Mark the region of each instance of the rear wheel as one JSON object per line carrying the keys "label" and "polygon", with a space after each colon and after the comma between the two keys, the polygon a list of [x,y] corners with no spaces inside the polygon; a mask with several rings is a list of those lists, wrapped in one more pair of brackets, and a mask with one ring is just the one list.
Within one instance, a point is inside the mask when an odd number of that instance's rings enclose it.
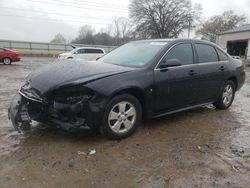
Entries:
{"label": "rear wheel", "polygon": [[215,107],[219,109],[228,109],[232,104],[234,100],[235,94],[235,83],[233,81],[229,80],[230,81],[227,81],[222,91],[218,100],[214,104]]}
{"label": "rear wheel", "polygon": [[3,62],[5,65],[10,65],[12,62],[10,58],[5,58],[4,57]]}
{"label": "rear wheel", "polygon": [[124,94],[115,97],[109,102],[105,110],[103,121],[103,123],[100,127],[100,130],[102,134],[106,137],[110,139],[120,139],[125,138],[131,135],[141,123],[142,115],[142,111],[140,102],[133,96],[128,94]]}

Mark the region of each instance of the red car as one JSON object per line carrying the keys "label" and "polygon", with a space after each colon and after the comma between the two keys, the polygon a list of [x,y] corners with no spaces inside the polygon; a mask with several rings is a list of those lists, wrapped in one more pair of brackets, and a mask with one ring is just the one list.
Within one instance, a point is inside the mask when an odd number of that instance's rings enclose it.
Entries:
{"label": "red car", "polygon": [[17,62],[20,61],[20,57],[19,53],[11,50],[10,49],[0,48],[0,62],[4,63],[5,65],[9,65],[13,62]]}

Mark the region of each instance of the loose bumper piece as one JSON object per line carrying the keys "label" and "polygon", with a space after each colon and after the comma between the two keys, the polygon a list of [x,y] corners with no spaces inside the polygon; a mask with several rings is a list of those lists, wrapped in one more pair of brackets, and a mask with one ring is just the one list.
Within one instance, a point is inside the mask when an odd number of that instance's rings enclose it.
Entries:
{"label": "loose bumper piece", "polygon": [[13,99],[10,106],[8,110],[8,116],[12,123],[15,129],[19,132],[29,130],[31,126],[31,119],[28,113],[27,105],[25,103],[22,99],[22,98],[18,93]]}

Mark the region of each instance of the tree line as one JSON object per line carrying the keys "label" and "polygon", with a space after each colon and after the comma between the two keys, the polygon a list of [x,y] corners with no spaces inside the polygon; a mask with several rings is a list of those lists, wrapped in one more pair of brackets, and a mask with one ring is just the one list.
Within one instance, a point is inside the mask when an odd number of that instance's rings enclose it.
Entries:
{"label": "tree line", "polygon": [[[110,24],[105,28],[97,32],[89,25],[85,25],[80,28],[78,35],[74,40],[70,41],[70,43],[82,44],[105,45],[120,45],[132,40],[143,39],[168,38],[177,38],[184,33],[189,36],[191,31],[195,31],[196,38],[200,38],[214,42],[216,41],[216,35],[227,30],[229,30],[241,25],[245,24],[247,19],[245,15],[238,15],[230,10],[225,12],[220,15],[216,15],[205,20],[201,20],[202,12],[202,8],[200,4],[192,5],[191,0],[131,0],[129,7],[129,18],[120,17],[113,20],[112,24]],[[65,43],[67,42],[64,36],[58,33],[51,42],[54,43]]]}

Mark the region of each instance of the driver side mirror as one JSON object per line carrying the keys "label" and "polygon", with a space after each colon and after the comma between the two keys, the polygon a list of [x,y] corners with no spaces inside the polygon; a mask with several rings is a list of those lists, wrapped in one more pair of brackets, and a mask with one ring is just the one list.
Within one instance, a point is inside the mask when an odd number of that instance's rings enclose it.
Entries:
{"label": "driver side mirror", "polygon": [[170,67],[174,67],[181,66],[182,65],[180,61],[177,59],[171,59],[169,60],[163,60],[160,64],[160,69],[169,68]]}

